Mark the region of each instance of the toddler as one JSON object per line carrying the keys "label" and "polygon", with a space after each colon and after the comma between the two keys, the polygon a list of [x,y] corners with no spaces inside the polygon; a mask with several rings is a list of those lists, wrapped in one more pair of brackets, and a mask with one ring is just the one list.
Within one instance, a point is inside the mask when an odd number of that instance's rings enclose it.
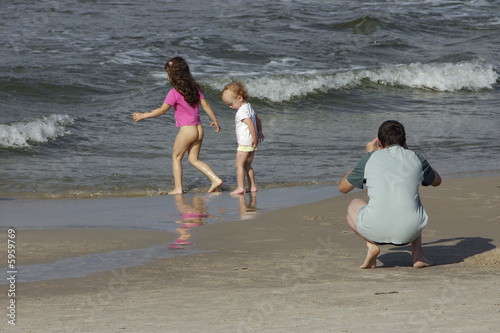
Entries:
{"label": "toddler", "polygon": [[[262,126],[260,118],[256,113],[252,107],[247,101],[248,95],[247,91],[242,83],[233,81],[225,86],[223,90],[222,97],[223,102],[227,104],[230,108],[237,111],[235,117],[236,129],[236,133],[238,145],[236,156],[237,184],[237,189],[230,194],[242,194],[248,191],[257,192],[254,175],[254,171],[251,165],[257,148],[258,144],[264,140],[264,136],[262,132]],[[245,179],[245,175],[247,177],[249,188],[245,189],[244,185]]]}

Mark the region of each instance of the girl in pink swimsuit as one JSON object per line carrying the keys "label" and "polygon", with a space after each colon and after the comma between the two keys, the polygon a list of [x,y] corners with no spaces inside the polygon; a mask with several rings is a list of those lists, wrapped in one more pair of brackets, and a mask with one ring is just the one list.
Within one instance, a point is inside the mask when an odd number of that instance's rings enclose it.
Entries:
{"label": "girl in pink swimsuit", "polygon": [[220,127],[216,117],[212,109],[201,92],[199,86],[191,75],[189,68],[185,60],[180,57],[174,57],[167,62],[165,67],[170,83],[174,88],[170,90],[162,106],[149,112],[141,113],[137,112],[132,114],[132,118],[136,122],[144,119],[157,117],[164,114],[173,106],[174,112],[177,127],[179,127],[179,131],[175,141],[172,154],[175,188],[168,194],[179,194],[183,193],[182,184],[182,159],[185,153],[188,152],[188,160],[192,165],[208,177],[211,181],[211,186],[207,192],[215,192],[219,190],[223,182],[204,161],[199,160],[199,154],[203,138],[203,129],[199,114],[199,103],[212,121],[210,127],[215,126],[215,132],[220,132]]}

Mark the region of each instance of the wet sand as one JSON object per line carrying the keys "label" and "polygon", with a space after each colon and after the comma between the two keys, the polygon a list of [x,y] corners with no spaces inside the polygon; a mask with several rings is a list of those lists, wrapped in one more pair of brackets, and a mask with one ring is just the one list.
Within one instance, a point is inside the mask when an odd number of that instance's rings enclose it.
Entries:
{"label": "wet sand", "polygon": [[[106,254],[113,252],[126,257],[142,256],[148,259],[124,268],[119,266],[82,277],[52,279],[16,283],[16,326],[9,325],[5,315],[0,329],[9,332],[324,332],[494,332],[498,328],[500,313],[500,176],[445,179],[438,188],[421,188],[421,198],[431,220],[423,233],[423,246],[426,257],[436,263],[433,267],[418,269],[412,267],[410,247],[382,246],[376,269],[358,269],[366,254],[365,245],[348,227],[345,221],[346,207],[353,197],[367,197],[362,191],[317,202],[256,214],[250,210],[245,213],[250,218],[189,228],[191,244],[175,249],[169,247],[180,235],[159,230],[96,229],[16,230],[19,275],[22,279],[23,267],[36,267],[79,257],[79,265],[89,260],[88,266],[106,265]],[[9,301],[5,290],[0,298],[6,315]],[[2,232],[1,244],[5,244],[7,232]],[[0,287],[7,291],[8,284]]]}

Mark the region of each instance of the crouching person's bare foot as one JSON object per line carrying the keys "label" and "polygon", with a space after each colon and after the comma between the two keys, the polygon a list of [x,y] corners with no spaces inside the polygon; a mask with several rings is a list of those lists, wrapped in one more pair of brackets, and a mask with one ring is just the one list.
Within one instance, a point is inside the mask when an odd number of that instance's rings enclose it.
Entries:
{"label": "crouching person's bare foot", "polygon": [[429,260],[424,257],[422,257],[414,262],[413,267],[416,268],[423,268],[431,266],[435,265],[434,264],[433,262]]}
{"label": "crouching person's bare foot", "polygon": [[367,243],[367,248],[368,246],[367,255],[365,261],[365,262],[359,267],[363,269],[376,268],[376,262],[377,258],[380,253],[380,249],[378,245],[368,242]]}

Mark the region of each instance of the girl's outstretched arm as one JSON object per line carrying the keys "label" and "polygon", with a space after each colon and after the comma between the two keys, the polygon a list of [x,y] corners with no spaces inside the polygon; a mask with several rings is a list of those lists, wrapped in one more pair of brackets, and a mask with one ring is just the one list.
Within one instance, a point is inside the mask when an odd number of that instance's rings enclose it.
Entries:
{"label": "girl's outstretched arm", "polygon": [[221,129],[218,123],[216,116],[208,102],[207,103],[206,99],[202,99],[200,102],[201,105],[203,109],[211,119],[212,121],[210,127],[215,126],[216,128],[215,132],[218,133]]}
{"label": "girl's outstretched arm", "polygon": [[132,117],[135,122],[145,119],[157,117],[164,114],[170,109],[171,105],[167,104],[168,103],[163,103],[161,107],[153,110],[149,112],[141,113],[137,112],[132,114]]}

